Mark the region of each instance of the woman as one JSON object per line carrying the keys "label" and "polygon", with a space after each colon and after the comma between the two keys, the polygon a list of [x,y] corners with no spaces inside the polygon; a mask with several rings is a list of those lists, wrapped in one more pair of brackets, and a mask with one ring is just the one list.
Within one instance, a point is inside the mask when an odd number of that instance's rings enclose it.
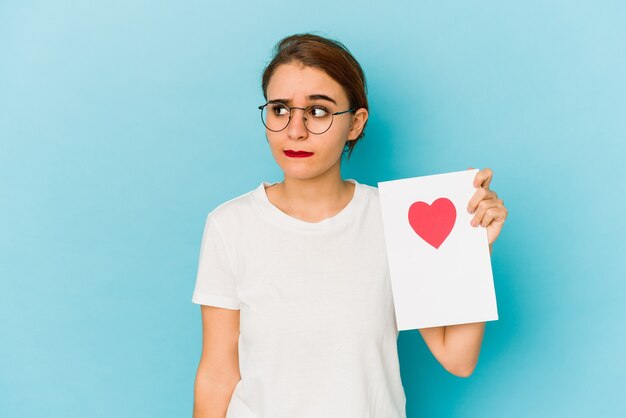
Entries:
{"label": "woman", "polygon": [[[266,103],[260,107],[271,152],[284,174],[284,181],[271,184],[262,182],[256,189],[222,204],[208,214],[203,237],[193,302],[202,305],[203,347],[195,384],[194,417],[263,418],[396,418],[405,417],[405,397],[399,371],[396,325],[377,188],[341,178],[340,167],[343,152],[350,152],[363,134],[368,117],[365,78],[360,65],[340,42],[309,34],[289,36],[277,44],[274,57],[263,73],[262,86]],[[470,376],[477,362],[484,330],[484,322],[422,329],[421,333],[430,350],[445,369],[458,376]],[[480,170],[475,177],[476,191],[467,208],[474,213],[473,224],[487,228],[491,248],[508,213],[501,200],[488,187],[493,175],[490,169]]]}

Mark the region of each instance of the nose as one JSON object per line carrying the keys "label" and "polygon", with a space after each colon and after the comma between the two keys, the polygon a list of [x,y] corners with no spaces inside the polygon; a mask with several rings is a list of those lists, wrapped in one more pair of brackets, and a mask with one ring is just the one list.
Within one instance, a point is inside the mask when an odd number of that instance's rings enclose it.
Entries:
{"label": "nose", "polygon": [[298,108],[292,108],[291,112],[291,119],[287,128],[289,137],[292,139],[305,139],[308,135],[308,131],[304,123],[304,109]]}

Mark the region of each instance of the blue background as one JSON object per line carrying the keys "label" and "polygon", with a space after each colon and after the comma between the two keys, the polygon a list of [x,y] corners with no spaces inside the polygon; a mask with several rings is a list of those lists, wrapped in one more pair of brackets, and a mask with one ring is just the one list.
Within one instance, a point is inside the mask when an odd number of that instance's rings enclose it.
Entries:
{"label": "blue background", "polygon": [[626,120],[626,7],[623,2],[501,2],[281,2],[277,3],[176,1],[3,1],[0,11],[0,417],[191,417],[194,378],[201,347],[201,317],[191,300],[205,215],[210,209],[267,181],[281,181],[281,174],[268,149],[256,106],[263,103],[259,79],[275,42],[288,34],[311,31],[343,41],[362,64],[369,84],[370,117],[365,136],[343,168],[343,176],[371,185],[391,179],[487,167],[495,171],[491,188],[501,196],[510,213],[492,256],[500,320],[488,323],[478,367],[468,380],[450,375],[435,361],[416,330],[400,333],[399,349],[409,417],[615,417],[626,409],[623,392],[626,369],[624,234],[624,170]]}

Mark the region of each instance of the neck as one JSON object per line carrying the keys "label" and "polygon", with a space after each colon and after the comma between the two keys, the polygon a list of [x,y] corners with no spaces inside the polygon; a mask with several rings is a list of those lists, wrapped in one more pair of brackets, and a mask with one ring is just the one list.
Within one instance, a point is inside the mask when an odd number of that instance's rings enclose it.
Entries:
{"label": "neck", "polygon": [[294,217],[311,222],[317,222],[333,216],[339,212],[349,203],[353,196],[355,185],[351,182],[342,180],[338,166],[337,169],[329,171],[315,178],[303,179],[285,176],[282,183],[277,184],[267,189],[268,197],[272,203],[284,212]]}
{"label": "neck", "polygon": [[301,179],[284,177],[282,184],[283,197],[287,200],[304,204],[316,205],[340,200],[345,193],[348,187],[339,175],[335,177],[330,177],[307,179]]}

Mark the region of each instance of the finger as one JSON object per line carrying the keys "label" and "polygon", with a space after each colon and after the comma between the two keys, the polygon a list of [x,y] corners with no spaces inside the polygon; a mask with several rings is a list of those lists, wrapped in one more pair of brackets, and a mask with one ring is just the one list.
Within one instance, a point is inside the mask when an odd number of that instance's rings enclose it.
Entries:
{"label": "finger", "polygon": [[481,200],[486,199],[492,199],[497,198],[497,194],[493,191],[485,188],[478,188],[474,193],[472,197],[468,203],[467,209],[468,213],[474,213],[477,207]]}
{"label": "finger", "polygon": [[[501,206],[501,203],[499,199],[485,199],[479,203],[473,218],[472,217],[471,224],[473,226],[482,225],[484,226],[485,215],[488,210],[492,210],[493,208],[497,208]],[[491,218],[487,221],[491,222]]]}
{"label": "finger", "polygon": [[508,213],[505,207],[498,206],[487,209],[481,223],[482,227],[486,227],[493,223],[498,223],[503,224],[505,221]]}
{"label": "finger", "polygon": [[478,188],[479,187],[483,187],[488,188],[492,178],[493,173],[491,169],[487,168],[486,168],[479,170],[476,175],[474,181],[474,187]]}
{"label": "finger", "polygon": [[473,184],[475,188],[482,187],[488,188],[491,182],[493,174],[492,170],[488,168],[485,168],[476,173]]}

